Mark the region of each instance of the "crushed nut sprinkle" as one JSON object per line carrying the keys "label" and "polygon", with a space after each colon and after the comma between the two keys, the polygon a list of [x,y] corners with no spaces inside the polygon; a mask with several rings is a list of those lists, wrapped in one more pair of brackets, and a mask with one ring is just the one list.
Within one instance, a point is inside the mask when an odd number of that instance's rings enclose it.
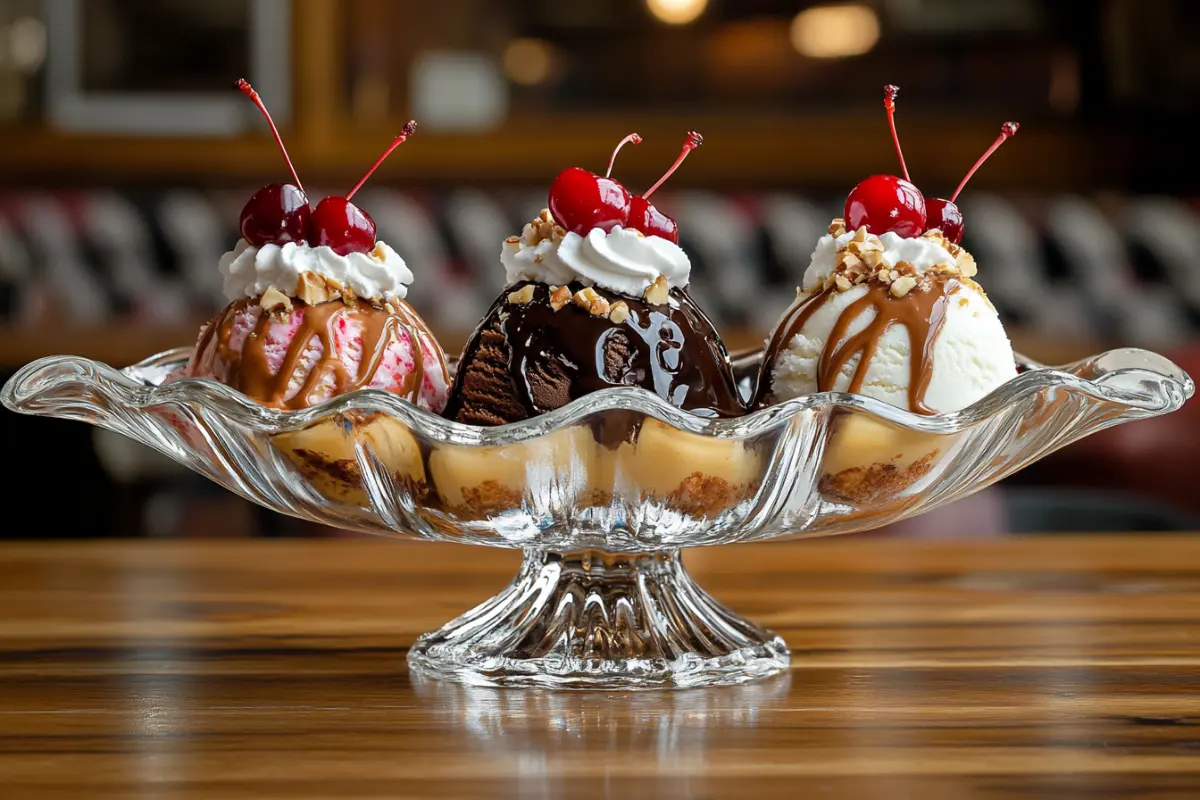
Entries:
{"label": "crushed nut sprinkle", "polygon": [[960,249],[956,257],[956,265],[960,274],[968,278],[974,277],[977,273],[977,266],[973,257],[969,252]]}
{"label": "crushed nut sprinkle", "polygon": [[592,287],[586,287],[576,292],[572,299],[575,304],[589,311],[589,313],[595,316],[608,316],[610,309],[610,305],[607,299],[601,296]]}
{"label": "crushed nut sprinkle", "polygon": [[827,233],[836,237],[844,235],[846,231],[844,219],[839,218],[834,218],[827,229]]}
{"label": "crushed nut sprinkle", "polygon": [[890,292],[894,297],[905,297],[911,290],[917,286],[917,281],[913,276],[907,275],[899,278],[891,283]]}
{"label": "crushed nut sprinkle", "polygon": [[553,311],[557,312],[567,305],[571,298],[570,289],[566,286],[559,286],[555,287],[550,287],[550,296],[549,303]]}
{"label": "crushed nut sprinkle", "polygon": [[[921,236],[946,249],[955,259],[954,263],[937,264],[922,274],[911,262],[903,261],[893,264],[886,258],[886,249],[879,237],[867,231],[865,226],[856,230],[851,241],[837,243],[834,270],[823,282],[823,289],[846,291],[854,286],[870,281],[891,285],[903,280],[898,298],[904,296],[914,288],[926,292],[933,286],[933,276],[938,273],[970,278],[976,274],[975,261],[967,251],[945,238],[939,229],[929,229]],[[836,229],[839,220],[834,220],[830,227],[831,234]],[[903,279],[908,277],[914,279],[911,286]]]}
{"label": "crushed nut sprinkle", "polygon": [[877,240],[874,241],[869,240],[862,242],[850,242],[844,250],[851,255],[861,258],[869,252],[882,252],[884,249],[881,242]]}
{"label": "crushed nut sprinkle", "polygon": [[532,302],[534,295],[534,284],[527,284],[519,290],[509,293],[507,299],[510,304],[519,305],[524,305]]}
{"label": "crushed nut sprinkle", "polygon": [[576,292],[572,299],[576,305],[585,308],[589,308],[593,301],[599,298],[599,296],[592,287],[586,287]]}
{"label": "crushed nut sprinkle", "polygon": [[556,223],[548,209],[543,209],[538,216],[525,225],[520,237],[508,237],[505,241],[511,244],[519,244],[523,243],[528,246],[535,246],[542,241],[560,238],[566,235],[566,230]]}
{"label": "crushed nut sprinkle", "polygon": [[293,307],[291,300],[288,296],[273,287],[269,287],[263,294],[260,299],[260,304],[263,309],[269,312],[274,312],[278,311],[291,313]]}
{"label": "crushed nut sprinkle", "polygon": [[646,302],[652,305],[662,305],[668,302],[669,294],[669,287],[665,277],[659,275],[655,280],[645,291],[643,296]]}
{"label": "crushed nut sprinkle", "polygon": [[309,305],[317,305],[335,299],[343,297],[343,288],[340,283],[313,272],[306,272],[301,274],[298,280],[295,295],[299,299]]}
{"label": "crushed nut sprinkle", "polygon": [[620,324],[624,322],[630,315],[629,306],[623,301],[618,301],[612,304],[609,313],[609,318],[613,323]]}

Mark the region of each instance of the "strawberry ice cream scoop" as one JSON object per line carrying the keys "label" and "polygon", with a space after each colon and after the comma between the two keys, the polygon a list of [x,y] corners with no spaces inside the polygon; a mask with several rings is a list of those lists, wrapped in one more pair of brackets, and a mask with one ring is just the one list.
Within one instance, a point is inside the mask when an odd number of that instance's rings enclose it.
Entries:
{"label": "strawberry ice cream scoop", "polygon": [[445,355],[422,319],[404,301],[395,299],[382,307],[362,302],[346,303],[339,299],[311,305],[299,301],[268,311],[259,298],[237,300],[203,328],[193,358],[179,377],[201,377],[214,379],[236,389],[263,405],[292,411],[317,404],[347,392],[367,388],[390,391],[431,412],[440,413],[446,402],[449,382]]}

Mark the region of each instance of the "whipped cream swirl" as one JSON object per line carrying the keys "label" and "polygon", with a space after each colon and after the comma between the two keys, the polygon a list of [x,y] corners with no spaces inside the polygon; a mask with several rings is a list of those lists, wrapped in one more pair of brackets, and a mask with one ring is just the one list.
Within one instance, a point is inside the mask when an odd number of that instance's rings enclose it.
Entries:
{"label": "whipped cream swirl", "polygon": [[509,285],[522,280],[530,280],[552,285],[563,285],[576,280],[588,287],[593,285],[638,298],[661,276],[671,288],[685,288],[689,282],[691,265],[686,253],[676,244],[659,236],[646,236],[638,231],[617,226],[607,233],[595,228],[584,237],[549,224],[544,211],[543,218],[527,225],[522,237],[510,237],[502,247],[501,258]]}
{"label": "whipped cream swirl", "polygon": [[375,300],[404,299],[414,277],[403,259],[384,242],[379,241],[371,252],[340,255],[328,246],[313,247],[305,244],[289,243],[283,245],[267,244],[258,249],[242,238],[233,250],[221,257],[219,265],[225,295],[231,302],[244,297],[257,297],[272,289],[295,298],[301,277],[304,273],[313,273],[349,288],[358,297]]}
{"label": "whipped cream swirl", "polygon": [[[916,272],[921,273],[941,267],[948,268],[956,264],[956,257],[942,244],[940,239],[927,236],[908,238],[902,237],[893,232],[886,232],[878,237],[883,247],[883,258],[890,266],[905,260],[914,266]],[[857,232],[850,230],[838,236],[827,234],[819,239],[804,276],[802,288],[806,291],[820,286],[834,270],[837,262],[837,253],[845,248],[854,238]]]}

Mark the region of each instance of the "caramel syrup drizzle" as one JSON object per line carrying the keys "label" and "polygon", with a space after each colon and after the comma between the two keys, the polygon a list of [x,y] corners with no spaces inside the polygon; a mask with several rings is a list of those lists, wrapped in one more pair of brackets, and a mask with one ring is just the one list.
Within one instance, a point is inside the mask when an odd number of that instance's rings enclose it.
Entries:
{"label": "caramel syrup drizzle", "polygon": [[[236,318],[256,301],[243,298],[228,306],[207,329],[198,346],[198,352],[204,352],[216,337],[216,351],[213,370],[217,379],[265,405],[288,410],[303,409],[321,400],[314,393],[333,375],[332,396],[363,388],[373,379],[391,342],[398,340],[401,329],[408,332],[413,352],[414,366],[395,393],[416,403],[424,377],[423,322],[402,303],[394,313],[368,306],[348,305],[338,299],[307,307],[277,372],[270,371],[266,346],[268,329],[274,321],[271,314],[264,309],[239,352],[230,345]],[[347,370],[335,346],[336,329],[343,318],[352,318],[361,324],[363,356],[354,375]],[[314,338],[321,344],[321,355],[296,393],[287,398],[288,384],[299,367],[303,356]]]}
{"label": "caramel syrup drizzle", "polygon": [[[847,390],[851,393],[860,392],[872,359],[882,338],[894,323],[902,325],[908,330],[910,342],[910,380],[908,388],[909,411],[931,416],[937,413],[926,405],[924,399],[932,376],[934,343],[944,323],[949,298],[961,285],[954,278],[937,276],[928,290],[913,289],[903,297],[893,297],[887,285],[874,282],[868,285],[867,292],[844,309],[832,329],[818,363],[817,386],[819,392],[832,391],[841,371],[856,354],[860,357]],[[759,378],[760,404],[770,390],[770,383],[778,353],[798,334],[816,311],[836,293],[835,288],[818,291],[802,302],[798,302],[776,329],[767,348]],[[848,329],[858,316],[874,309],[874,316],[864,329],[853,336],[848,336]]]}

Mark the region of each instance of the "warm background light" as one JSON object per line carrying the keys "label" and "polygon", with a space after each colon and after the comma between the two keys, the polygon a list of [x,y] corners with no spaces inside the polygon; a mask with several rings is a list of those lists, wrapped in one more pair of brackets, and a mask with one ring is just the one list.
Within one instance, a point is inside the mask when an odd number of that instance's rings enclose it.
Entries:
{"label": "warm background light", "polygon": [[791,28],[791,42],[798,53],[811,58],[837,58],[861,55],[871,50],[879,40],[880,32],[879,19],[871,8],[861,5],[816,6],[801,12],[794,18]]}
{"label": "warm background light", "polygon": [[707,0],[647,0],[646,4],[650,12],[658,19],[669,24],[687,24],[698,18],[704,11],[707,6]]}
{"label": "warm background light", "polygon": [[553,68],[554,56],[552,46],[543,40],[530,38],[518,38],[509,43],[503,54],[503,64],[505,72],[511,81],[517,84],[531,86],[543,83],[550,77]]}

